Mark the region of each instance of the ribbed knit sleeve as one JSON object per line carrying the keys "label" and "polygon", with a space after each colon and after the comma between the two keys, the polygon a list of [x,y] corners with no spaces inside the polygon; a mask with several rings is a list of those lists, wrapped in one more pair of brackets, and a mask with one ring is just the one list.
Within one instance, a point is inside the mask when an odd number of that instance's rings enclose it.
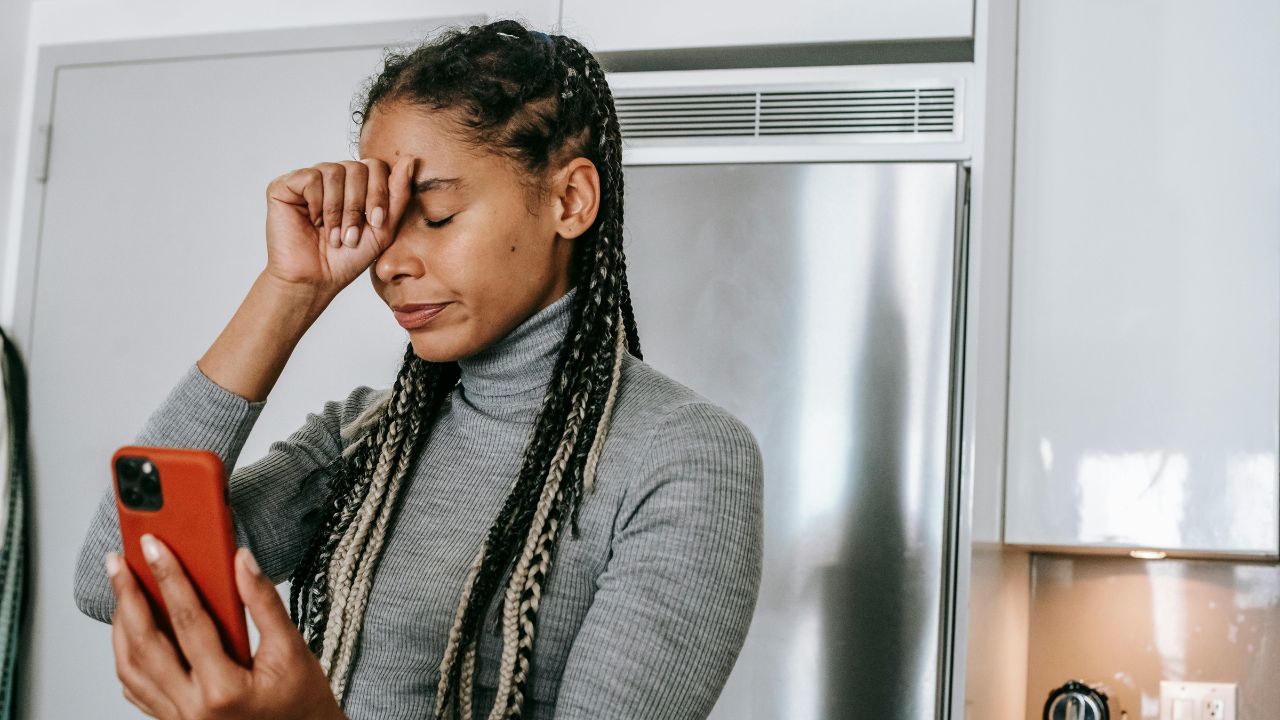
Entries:
{"label": "ribbed knit sleeve", "polygon": [[678,406],[657,424],[645,454],[647,471],[627,487],[616,521],[610,556],[585,620],[572,645],[556,700],[555,720],[694,720],[708,717],[742,648],[755,607],[762,569],[762,520],[763,463],[757,439],[743,423],[712,403],[696,402]]}
{"label": "ribbed knit sleeve", "polygon": [[[308,512],[323,502],[327,489],[323,467],[341,452],[339,429],[345,418],[354,416],[374,391],[361,385],[344,402],[327,401],[320,413],[308,413],[304,424],[285,440],[274,441],[264,457],[243,468],[235,469],[237,458],[266,401],[252,402],[211,381],[194,362],[148,419],[132,444],[144,446],[206,449],[218,454],[229,474],[229,489],[237,546],[249,546],[265,573],[278,583],[287,578],[299,560],[315,524]],[[121,551],[122,544],[113,490],[109,476],[76,560],[74,599],[83,613],[103,622],[111,623],[115,602],[102,559],[107,550]]]}

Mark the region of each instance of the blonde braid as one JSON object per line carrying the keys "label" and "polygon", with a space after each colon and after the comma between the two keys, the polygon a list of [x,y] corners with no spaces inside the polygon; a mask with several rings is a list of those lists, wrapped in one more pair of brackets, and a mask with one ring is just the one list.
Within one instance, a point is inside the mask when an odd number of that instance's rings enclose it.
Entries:
{"label": "blonde braid", "polygon": [[[558,518],[552,516],[547,523],[548,527],[539,539],[536,552],[537,564],[531,573],[527,571],[519,597],[529,594],[529,599],[522,601],[521,614],[524,636],[519,646],[524,652],[520,656],[511,681],[511,691],[514,695],[509,704],[515,708],[522,707],[523,695],[519,690],[525,683],[529,669],[535,628],[529,614],[537,612],[542,592],[541,583],[535,579],[541,577],[544,581],[549,573],[551,558],[550,548],[555,542],[559,525]],[[616,327],[615,356],[608,396],[584,470],[584,484],[587,492],[592,492],[595,469],[609,424],[621,376],[621,368],[626,339],[625,327],[621,311],[619,310]],[[563,491],[557,491],[553,504],[558,505],[563,497]]]}
{"label": "blonde braid", "polygon": [[330,564],[330,588],[333,602],[325,631],[321,665],[330,676],[336,695],[341,694],[332,672],[334,658],[347,622],[346,608],[349,603],[357,555],[361,551],[374,519],[374,510],[382,504],[391,471],[398,466],[398,454],[407,433],[403,432],[401,418],[405,417],[416,383],[406,383],[396,399],[394,416],[388,426],[387,437],[377,461],[368,493],[359,509],[356,520],[349,527]]}
{"label": "blonde braid", "polygon": [[[342,579],[344,575],[343,566],[369,497],[370,483],[364,483],[363,493],[350,512],[352,517],[342,530],[342,535],[329,560],[326,578],[326,587],[329,593],[330,604],[323,632],[320,662],[327,675],[332,676],[331,667],[344,612],[348,590]],[[363,476],[376,477],[380,454],[388,447],[384,442],[377,446],[380,450],[379,455],[367,457]],[[388,424],[389,429],[395,427],[395,420],[390,420]]]}
{"label": "blonde braid", "polygon": [[[357,638],[362,627],[364,614],[372,584],[372,574],[383,549],[390,516],[394,508],[401,489],[408,477],[413,458],[412,453],[401,448],[396,469],[388,487],[386,499],[382,503],[371,535],[360,556],[341,644],[341,648],[333,683],[337,685],[339,697],[344,693]],[[404,444],[411,449],[421,429],[421,419],[419,413],[409,413],[408,434]],[[419,398],[425,396],[423,381],[420,376],[416,381]]]}
{"label": "blonde braid", "polygon": [[559,497],[559,488],[567,463],[577,439],[585,413],[586,401],[590,394],[591,385],[590,380],[586,380],[583,389],[573,396],[572,410],[567,423],[565,433],[553,459],[550,471],[531,524],[524,548],[508,583],[504,607],[503,630],[503,651],[500,666],[500,673],[496,699],[490,715],[490,720],[500,720],[507,709],[506,698],[510,689],[519,638],[517,621],[520,608],[520,594],[523,589],[529,566],[551,511],[553,499]]}
{"label": "blonde braid", "polygon": [[[474,642],[469,645],[463,661],[460,682],[461,686],[471,689],[473,683],[476,654],[476,646]],[[463,720],[472,720],[473,714],[473,696],[469,689],[465,694],[461,694],[460,698]]]}
{"label": "blonde braid", "polygon": [[[460,643],[462,620],[471,599],[471,592],[465,592],[455,612],[454,622],[450,630],[445,652],[439,667],[440,677],[437,688],[434,716],[438,717],[442,714],[447,693],[449,677],[459,649]],[[471,588],[481,567],[488,548],[487,543],[482,543],[470,567],[463,584],[463,588]],[[465,698],[468,719],[469,717],[470,697]]]}
{"label": "blonde braid", "polygon": [[358,450],[361,444],[351,442],[366,432],[366,429],[379,421],[382,415],[386,413],[391,400],[392,393],[388,390],[378,394],[376,399],[355,418],[340,429],[340,435],[344,448],[342,452],[342,456],[348,456]]}
{"label": "blonde braid", "polygon": [[[534,579],[540,577],[545,580],[550,566],[550,547],[556,541],[559,524],[558,518],[552,517],[547,521],[547,528],[538,541],[537,552],[538,562],[533,572],[528,573],[522,592],[530,592],[529,600],[522,600],[520,620],[523,635],[519,643],[516,664],[510,684],[510,695],[508,703],[512,711],[521,708],[524,700],[522,689],[526,680],[531,660],[531,654],[534,640],[535,626],[530,613],[536,614],[541,596],[541,582]],[[563,492],[557,492],[554,502],[558,504],[563,496]]]}
{"label": "blonde braid", "polygon": [[401,436],[399,422],[393,420],[386,445],[382,449],[381,455],[378,459],[366,498],[359,508],[355,519],[348,528],[330,563],[329,579],[332,602],[328,622],[325,629],[321,665],[333,679],[333,664],[346,622],[346,610],[351,594],[351,583],[354,573],[357,556],[372,524],[374,511],[385,492],[391,460],[388,456],[393,453]]}

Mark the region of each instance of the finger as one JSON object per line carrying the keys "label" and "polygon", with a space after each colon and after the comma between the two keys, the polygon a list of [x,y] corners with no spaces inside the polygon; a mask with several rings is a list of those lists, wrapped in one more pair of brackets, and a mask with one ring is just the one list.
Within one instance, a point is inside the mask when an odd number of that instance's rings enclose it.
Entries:
{"label": "finger", "polygon": [[127,683],[122,680],[122,691],[125,698],[148,716],[158,718],[162,717],[171,718],[180,716],[178,708],[153,685],[148,688],[139,688],[133,683]]}
{"label": "finger", "polygon": [[271,580],[261,572],[250,550],[242,547],[236,552],[236,577],[239,594],[259,632],[260,639],[259,648],[287,645],[303,645],[302,637],[292,622],[284,605]]}
{"label": "finger", "polygon": [[322,175],[322,214],[324,222],[324,236],[332,248],[341,245],[342,210],[344,199],[345,169],[340,163],[319,163],[314,166]]}
{"label": "finger", "polygon": [[409,156],[401,156],[393,167],[388,181],[389,193],[388,221],[379,229],[381,245],[383,249],[389,246],[396,234],[412,194],[411,190],[412,180],[416,170],[416,158]]}
{"label": "finger", "polygon": [[179,698],[189,687],[189,679],[172,644],[156,626],[150,606],[133,573],[116,553],[108,553],[106,558],[107,570],[117,600],[112,622],[112,643],[118,677],[126,689],[154,710],[174,709],[174,702],[169,693]]}
{"label": "finger", "polygon": [[322,221],[322,201],[323,197],[322,176],[315,168],[303,168],[277,178],[268,185],[267,194],[268,200],[273,199],[297,206],[306,205],[308,215],[313,225],[319,225]]}
{"label": "finger", "polygon": [[379,239],[376,231],[370,223],[366,223],[362,232],[359,242],[363,247],[374,248],[374,254],[370,261],[370,268],[372,268],[377,257],[380,256],[384,248]]}
{"label": "finger", "polygon": [[369,221],[370,226],[375,229],[380,228],[387,217],[387,209],[389,204],[388,177],[391,169],[383,161],[373,158],[366,158],[361,161],[368,167],[368,178],[366,190],[366,217]]}
{"label": "finger", "polygon": [[122,693],[126,700],[140,709],[145,714],[152,717],[156,716],[155,711],[145,702],[139,698],[136,694],[131,691],[127,685],[122,685]]}
{"label": "finger", "polygon": [[345,175],[342,228],[342,236],[343,244],[348,247],[356,246],[365,222],[366,192],[369,168],[364,163],[356,161],[344,161]]}
{"label": "finger", "polygon": [[235,666],[223,647],[216,627],[176,556],[158,539],[149,533],[142,536],[141,542],[152,574],[155,578],[167,608],[173,630],[182,652],[196,675],[203,681],[231,681]]}
{"label": "finger", "polygon": [[140,709],[145,714],[151,717],[160,717],[157,713],[149,704],[144,701],[130,689],[128,685],[122,685],[124,698]]}

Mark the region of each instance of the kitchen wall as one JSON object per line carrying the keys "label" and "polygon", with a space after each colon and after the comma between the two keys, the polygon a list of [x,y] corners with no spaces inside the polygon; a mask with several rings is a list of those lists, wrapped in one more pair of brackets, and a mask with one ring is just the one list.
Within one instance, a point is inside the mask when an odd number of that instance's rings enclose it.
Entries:
{"label": "kitchen wall", "polygon": [[1031,561],[1031,589],[1026,718],[1040,718],[1048,692],[1071,679],[1104,684],[1113,701],[1114,719],[1121,720],[1118,709],[1128,711],[1128,720],[1159,718],[1159,686],[1161,679],[1239,683],[1239,720],[1264,720],[1277,717],[1280,698],[1280,564],[1198,560],[1142,561],[1125,557],[1034,555]]}
{"label": "kitchen wall", "polygon": [[[7,171],[14,166],[18,150],[18,134],[19,116],[16,110],[20,105],[22,94],[31,0],[7,0],[0,4],[0,240],[7,236],[10,220],[9,206],[11,196],[15,195],[12,173]],[[4,256],[0,251],[0,277],[3,277]]]}

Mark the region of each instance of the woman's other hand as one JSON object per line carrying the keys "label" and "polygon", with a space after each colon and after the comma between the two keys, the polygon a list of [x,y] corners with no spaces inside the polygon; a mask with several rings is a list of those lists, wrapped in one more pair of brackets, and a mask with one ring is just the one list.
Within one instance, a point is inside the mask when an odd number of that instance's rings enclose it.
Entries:
{"label": "woman's other hand", "polygon": [[400,156],[393,168],[378,159],[368,158],[358,161],[325,162],[292,171],[273,179],[266,190],[267,204],[266,232],[268,260],[266,273],[288,284],[317,290],[327,296],[334,296],[369,267],[393,240],[408,201],[415,163],[413,156]]}
{"label": "woman's other hand", "polygon": [[320,665],[289,618],[283,604],[271,581],[261,573],[247,548],[237,550],[235,573],[239,594],[259,631],[260,641],[250,670],[237,663],[224,649],[213,620],[202,605],[186,573],[168,548],[156,539],[153,553],[145,553],[166,605],[178,646],[157,626],[149,604],[135,576],[117,553],[107,553],[107,568],[117,600],[112,635],[117,674],[123,685],[125,697],[149,716],[169,720],[237,718],[242,719],[345,718]]}

